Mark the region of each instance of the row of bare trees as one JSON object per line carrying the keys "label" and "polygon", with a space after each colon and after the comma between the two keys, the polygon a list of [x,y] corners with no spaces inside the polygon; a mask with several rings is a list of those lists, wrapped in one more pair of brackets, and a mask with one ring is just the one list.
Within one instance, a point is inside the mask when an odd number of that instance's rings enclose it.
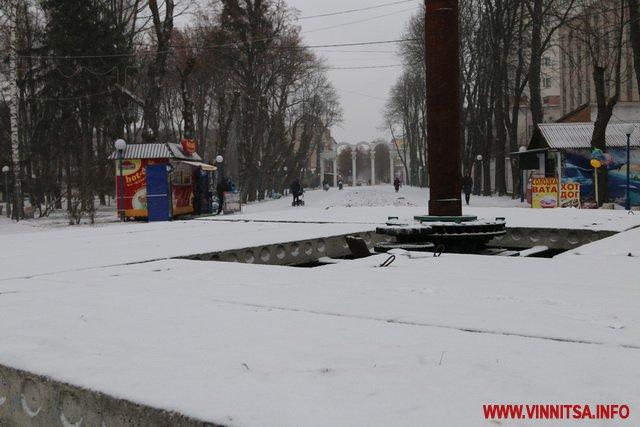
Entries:
{"label": "row of bare trees", "polygon": [[[511,164],[512,176],[507,176],[506,160],[509,152],[517,151],[522,141],[519,133],[525,113],[529,115],[534,125],[544,120],[542,59],[552,47],[558,48],[559,35],[561,31],[583,46],[582,51],[563,52],[571,63],[565,65],[575,68],[578,62],[592,64],[593,75],[581,77],[591,80],[594,89],[591,98],[598,111],[591,146],[606,150],[604,134],[614,108],[620,97],[620,86],[631,74],[625,67],[624,58],[628,48],[625,32],[630,30],[630,42],[636,63],[636,74],[640,63],[640,30],[637,0],[611,0],[594,2],[589,0],[460,0],[462,118],[461,129],[463,137],[462,166],[470,171],[478,154],[483,156],[484,195],[490,195],[493,187],[498,195],[505,195],[508,179],[513,180],[514,198],[519,190],[517,164]],[[387,126],[392,132],[403,136],[408,149],[410,182],[415,183],[418,172],[426,160],[426,140],[422,126],[424,122],[424,16],[422,12],[412,18],[405,33],[406,41],[401,50],[405,70],[392,89],[386,108]],[[606,175],[600,180],[602,195],[606,186]],[[491,158],[495,162],[494,175],[491,174]]]}
{"label": "row of bare trees", "polygon": [[[18,79],[19,131],[22,173],[13,180],[20,179],[32,204],[44,215],[66,203],[66,211],[93,215],[96,195],[102,204],[113,190],[113,165],[107,160],[115,139],[123,137],[128,143],[149,142],[177,142],[183,138],[196,139],[204,159],[211,162],[219,153],[225,156],[225,172],[234,173],[246,199],[255,199],[258,177],[289,180],[280,174],[286,165],[290,173],[309,166],[310,154],[325,142],[330,127],[342,120],[336,92],[327,79],[325,65],[302,43],[298,27],[294,25],[295,12],[280,0],[217,0],[197,13],[198,18],[185,28],[176,28],[173,21],[182,13],[172,0],[69,0],[13,0],[0,5],[0,30],[6,35],[12,22],[18,26],[16,45],[0,42],[3,57],[12,49],[18,50],[18,74],[11,77],[5,63],[0,64],[2,80]],[[11,151],[8,100],[3,94],[0,105],[0,165],[8,164]],[[22,215],[21,206],[15,206],[16,218]]]}

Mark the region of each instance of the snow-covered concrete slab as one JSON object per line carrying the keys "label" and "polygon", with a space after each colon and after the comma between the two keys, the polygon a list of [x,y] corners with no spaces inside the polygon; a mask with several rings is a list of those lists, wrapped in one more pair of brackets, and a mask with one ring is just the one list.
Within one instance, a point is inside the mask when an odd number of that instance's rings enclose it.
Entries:
{"label": "snow-covered concrete slab", "polygon": [[[0,363],[139,403],[230,426],[485,426],[482,404],[629,404],[631,415],[628,420],[586,422],[590,425],[636,425],[640,415],[640,315],[636,303],[640,299],[639,258],[625,255],[627,248],[635,252],[639,236],[634,229],[579,249],[584,256],[569,255],[550,259],[526,259],[444,254],[438,258],[422,254],[399,255],[389,267],[376,267],[387,258],[383,255],[311,269],[167,259],[175,256],[368,230],[388,216],[412,216],[426,211],[419,192],[403,188],[399,194],[373,188],[371,193],[339,192],[307,192],[305,208],[291,208],[288,199],[245,206],[245,214],[198,221],[145,224],[124,224],[25,231],[31,226],[0,223]],[[622,231],[637,225],[639,217],[616,211],[536,211],[512,207],[503,199],[503,207],[465,207],[465,212],[485,217],[504,216],[515,226],[555,226]],[[531,426],[546,425],[554,421],[514,420],[503,424]],[[560,420],[563,426],[586,425],[584,420]],[[472,203],[485,204],[484,198],[472,198]]]}
{"label": "snow-covered concrete slab", "polygon": [[[590,263],[578,257],[572,261],[446,255],[416,259],[401,256],[387,268],[376,267],[386,255],[313,269],[175,260],[53,274],[32,279],[0,282],[0,363],[155,407],[161,407],[204,420],[238,426],[413,426],[425,423],[436,425],[486,425],[482,412],[482,403],[617,403],[630,405],[632,413],[638,413],[640,370],[640,326],[636,309],[640,289],[629,275],[612,282],[606,271],[590,271]],[[618,271],[628,268],[628,258],[614,259]]]}
{"label": "snow-covered concrete slab", "polygon": [[43,230],[3,235],[0,244],[0,280],[62,271],[66,271],[161,259],[290,241],[318,238],[327,236],[370,231],[375,228],[366,224],[333,224],[329,230],[324,224],[259,223],[198,221],[176,221],[164,223],[136,223],[112,224],[102,227]]}
{"label": "snow-covered concrete slab", "polygon": [[[559,255],[562,257],[571,257],[576,255],[589,256],[599,258],[610,257],[614,256],[619,257],[635,257],[638,268],[640,268],[640,227],[638,227],[596,242],[591,243]],[[640,269],[636,276],[637,282],[640,283]]]}

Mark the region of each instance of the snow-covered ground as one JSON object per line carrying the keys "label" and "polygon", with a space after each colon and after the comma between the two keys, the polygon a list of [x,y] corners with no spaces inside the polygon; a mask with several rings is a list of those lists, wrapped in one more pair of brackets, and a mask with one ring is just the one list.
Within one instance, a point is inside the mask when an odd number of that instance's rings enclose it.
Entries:
{"label": "snow-covered ground", "polygon": [[[640,227],[640,213],[632,215],[622,211],[532,210],[511,199],[474,197],[463,212],[484,217],[506,217],[509,226],[609,229],[625,232],[551,259],[512,258],[446,254],[438,258],[415,253],[401,255],[388,267],[380,267],[387,254],[310,269],[169,259],[181,255],[368,230],[396,215],[404,220],[427,212],[427,191],[404,186],[397,195],[389,186],[306,192],[304,207],[290,207],[290,198],[245,205],[241,214],[166,223],[117,223],[114,212],[102,216],[100,226],[61,227],[60,223],[32,220],[17,224],[0,220],[0,363],[141,403],[232,426],[479,426],[496,424],[532,426],[637,425],[640,419]],[[486,421],[482,404],[629,404],[631,414],[627,420],[532,420]]]}

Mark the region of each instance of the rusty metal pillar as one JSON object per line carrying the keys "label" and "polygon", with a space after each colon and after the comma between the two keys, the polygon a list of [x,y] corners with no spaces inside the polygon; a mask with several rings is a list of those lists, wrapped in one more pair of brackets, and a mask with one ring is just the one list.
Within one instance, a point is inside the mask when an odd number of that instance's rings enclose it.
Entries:
{"label": "rusty metal pillar", "polygon": [[425,55],[426,77],[426,105],[428,168],[430,185],[429,216],[462,216],[461,194],[461,163],[460,130],[460,76],[458,20],[458,0],[425,0]]}

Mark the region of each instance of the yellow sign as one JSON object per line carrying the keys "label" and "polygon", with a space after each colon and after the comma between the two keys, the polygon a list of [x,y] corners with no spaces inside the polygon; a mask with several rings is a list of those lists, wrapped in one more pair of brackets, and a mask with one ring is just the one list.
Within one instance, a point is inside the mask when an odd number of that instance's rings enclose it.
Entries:
{"label": "yellow sign", "polygon": [[558,178],[532,178],[532,208],[554,208],[558,207]]}

